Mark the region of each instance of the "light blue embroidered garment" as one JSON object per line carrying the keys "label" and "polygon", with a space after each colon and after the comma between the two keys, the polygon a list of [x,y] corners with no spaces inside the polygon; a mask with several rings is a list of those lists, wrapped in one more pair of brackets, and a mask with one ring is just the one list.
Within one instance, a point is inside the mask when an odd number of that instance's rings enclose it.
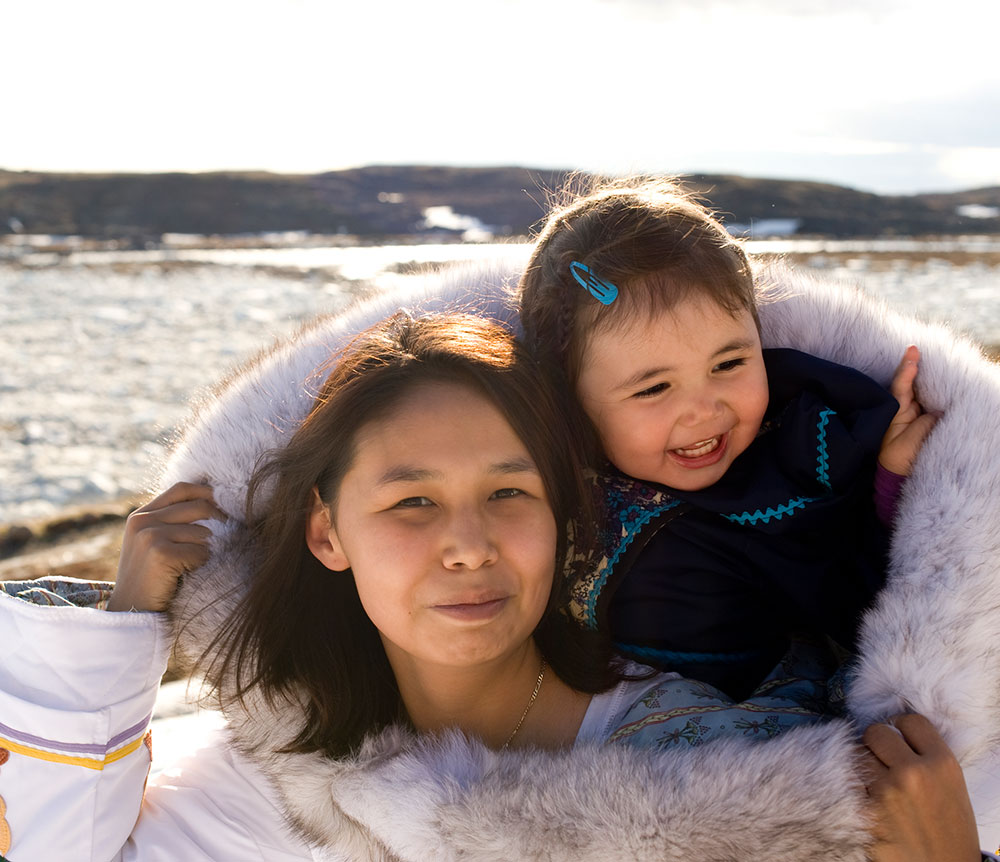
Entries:
{"label": "light blue embroidered garment", "polygon": [[55,606],[72,606],[105,610],[113,588],[113,583],[98,581],[88,581],[62,576],[52,576],[45,578],[21,581],[0,581],[0,588],[8,595],[33,604]]}
{"label": "light blue embroidered garment", "polygon": [[738,704],[714,686],[687,678],[657,678],[618,720],[607,742],[646,748],[664,749],[699,745],[726,736],[741,736],[762,740],[769,739],[797,725],[815,723],[841,714],[842,690],[836,659],[822,643],[804,639],[794,639],[788,653],[749,697]]}

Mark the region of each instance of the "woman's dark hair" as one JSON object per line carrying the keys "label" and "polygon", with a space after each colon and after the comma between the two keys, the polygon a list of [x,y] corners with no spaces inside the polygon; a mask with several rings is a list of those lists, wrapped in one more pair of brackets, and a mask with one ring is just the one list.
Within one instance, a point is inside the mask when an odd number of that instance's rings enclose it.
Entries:
{"label": "woman's dark hair", "polygon": [[333,506],[342,478],[351,467],[359,428],[387,414],[417,384],[448,382],[474,387],[497,406],[524,444],[540,472],[557,525],[557,545],[550,602],[534,634],[537,645],[553,669],[571,687],[590,692],[603,690],[620,678],[607,640],[574,624],[564,612],[567,585],[562,577],[569,525],[588,499],[581,474],[578,442],[568,430],[560,402],[510,334],[497,324],[469,315],[411,316],[401,312],[361,334],[336,358],[312,408],[285,448],[271,453],[254,474],[248,486],[247,510],[256,564],[249,590],[212,645],[215,657],[203,656],[207,683],[218,692],[243,700],[254,688],[271,701],[284,696],[304,701],[307,718],[289,750],[343,756],[355,750],[367,734],[407,717],[378,632],[361,605],[353,577],[333,576],[311,553],[305,542],[306,524],[314,504],[313,489],[317,488],[324,503]]}
{"label": "woman's dark hair", "polygon": [[[637,315],[646,316],[669,310],[690,296],[705,296],[734,314],[747,309],[757,321],[753,274],[743,247],[708,210],[675,183],[664,179],[638,179],[613,182],[579,195],[564,193],[565,203],[553,209],[541,230],[519,286],[520,316],[529,349],[546,364],[546,370],[559,369],[559,382],[575,389],[587,333],[598,327],[627,327]],[[618,296],[606,306],[573,277],[582,270],[572,264],[582,264],[589,273],[618,287]]]}

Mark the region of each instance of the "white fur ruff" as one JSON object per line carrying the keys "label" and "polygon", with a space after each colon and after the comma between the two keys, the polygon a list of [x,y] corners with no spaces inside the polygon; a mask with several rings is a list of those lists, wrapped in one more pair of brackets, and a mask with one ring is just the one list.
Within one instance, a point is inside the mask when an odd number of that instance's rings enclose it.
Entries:
{"label": "white fur ruff", "polygon": [[[556,752],[494,752],[456,735],[416,740],[403,731],[389,730],[349,762],[332,762],[314,755],[282,755],[275,729],[297,730],[302,712],[294,706],[228,710],[234,742],[271,777],[283,798],[289,818],[329,859],[346,860],[714,860],[796,862],[809,858],[863,862],[865,845],[864,792],[853,773],[855,728],[908,708],[927,714],[941,730],[965,765],[995,753],[1000,736],[1000,371],[977,350],[942,328],[917,323],[850,288],[817,282],[776,266],[761,275],[775,287],[761,311],[765,345],[793,347],[854,367],[887,384],[907,344],[916,343],[923,352],[918,387],[925,408],[944,413],[922,451],[901,502],[888,585],[863,625],[861,669],[848,701],[856,725],[841,721],[795,729],[773,741],[752,745],[736,738],[685,751],[647,752],[612,746]],[[512,320],[504,286],[515,272],[481,268],[453,272],[403,296],[390,296],[314,325],[240,371],[195,417],[161,478],[164,486],[179,480],[210,482],[230,521],[218,530],[212,562],[185,579],[173,609],[180,654],[191,659],[202,651],[245,584],[241,526],[245,485],[259,455],[283,441],[305,414],[315,388],[303,382],[355,333],[399,307],[434,309],[455,305]]]}

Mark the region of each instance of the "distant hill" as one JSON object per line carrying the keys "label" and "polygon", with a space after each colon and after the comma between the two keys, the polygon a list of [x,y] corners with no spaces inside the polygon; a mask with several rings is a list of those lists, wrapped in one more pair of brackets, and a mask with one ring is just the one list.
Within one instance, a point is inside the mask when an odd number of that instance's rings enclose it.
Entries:
{"label": "distant hill", "polygon": [[[499,236],[525,235],[542,219],[552,191],[564,184],[568,173],[512,167],[464,168],[418,166],[375,166],[311,175],[287,175],[245,172],[142,174],[56,174],[0,171],[0,231],[120,238],[138,242],[158,239],[163,233],[240,234],[281,231],[355,234],[365,238],[459,232],[478,221]],[[732,224],[771,226],[778,232],[841,237],[975,233],[1000,233],[1000,187],[945,194],[879,196],[829,184],[698,174],[683,179]],[[451,208],[432,211],[440,217],[428,224],[426,215],[429,208]],[[449,222],[449,213],[466,218]]]}

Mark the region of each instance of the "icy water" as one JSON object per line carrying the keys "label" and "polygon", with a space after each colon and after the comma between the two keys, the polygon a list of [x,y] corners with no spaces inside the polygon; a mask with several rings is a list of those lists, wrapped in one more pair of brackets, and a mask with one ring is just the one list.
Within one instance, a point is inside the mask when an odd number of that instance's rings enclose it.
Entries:
{"label": "icy water", "polygon": [[[456,261],[524,255],[524,246],[452,245],[260,249],[219,248],[140,251],[7,249],[0,254],[0,525],[48,516],[66,507],[130,495],[144,489],[165,449],[165,440],[186,415],[189,396],[220,378],[226,371],[316,314],[338,310],[363,291],[394,286],[413,277],[402,273]],[[788,240],[751,244],[751,250],[787,255],[792,263],[850,282],[921,318],[947,323],[985,344],[1000,344],[1000,238],[967,238],[936,242],[900,240],[859,243]]]}

